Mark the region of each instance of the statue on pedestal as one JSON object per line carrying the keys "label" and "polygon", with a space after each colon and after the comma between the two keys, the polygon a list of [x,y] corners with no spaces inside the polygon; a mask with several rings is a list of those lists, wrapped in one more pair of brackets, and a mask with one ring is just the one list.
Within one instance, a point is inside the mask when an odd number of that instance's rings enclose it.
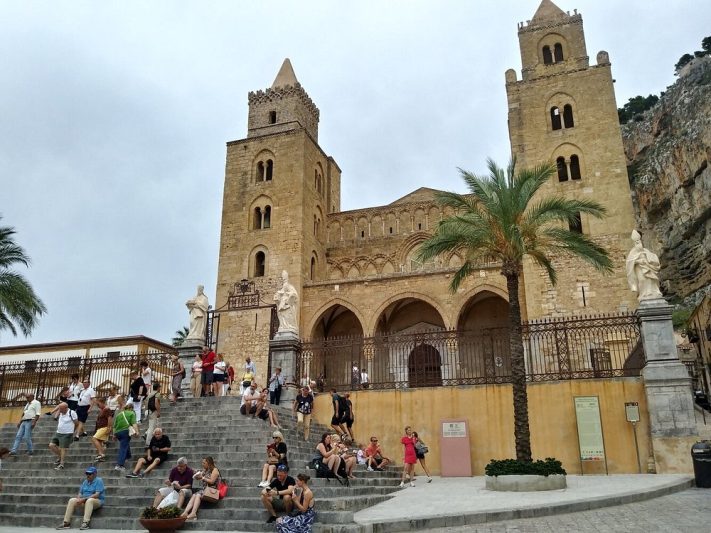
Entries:
{"label": "statue on pedestal", "polygon": [[274,301],[277,302],[277,313],[279,321],[279,327],[277,332],[293,332],[298,334],[298,327],[299,297],[295,287],[288,282],[288,273],[284,270],[281,275],[283,281],[282,286],[274,295]]}
{"label": "statue on pedestal", "polygon": [[663,298],[659,288],[659,282],[658,273],[660,269],[660,263],[657,255],[643,247],[640,234],[635,230],[632,233],[631,238],[634,244],[627,257],[626,262],[626,272],[629,286],[631,290],[638,293],[638,300],[640,301],[652,299]]}
{"label": "statue on pedestal", "polygon": [[204,343],[209,305],[208,299],[204,292],[204,285],[198,285],[197,290],[197,294],[186,302],[187,309],[188,307],[190,319],[189,330],[186,340],[199,340]]}

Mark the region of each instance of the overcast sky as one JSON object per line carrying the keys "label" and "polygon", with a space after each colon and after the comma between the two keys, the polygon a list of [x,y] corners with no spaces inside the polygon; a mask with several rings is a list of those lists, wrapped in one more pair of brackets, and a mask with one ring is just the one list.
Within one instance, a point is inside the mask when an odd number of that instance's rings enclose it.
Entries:
{"label": "overcast sky", "polygon": [[[189,320],[184,304],[201,282],[214,303],[226,142],[246,137],[247,92],[270,86],[285,56],[291,58],[297,77],[321,111],[319,143],[342,167],[342,210],[386,204],[421,186],[462,191],[455,167],[482,172],[488,155],[505,164],[509,151],[504,73],[509,67],[521,71],[516,22],[532,18],[539,0],[417,1],[162,1],[18,1],[0,3],[2,67],[0,86],[0,224],[15,226],[17,239],[34,261],[25,274],[49,309],[30,339],[0,331],[0,346],[143,334],[166,342]],[[636,94],[658,93],[674,81],[673,66],[683,53],[698,50],[711,25],[708,0],[559,0],[561,9],[582,12],[591,64],[600,49],[610,52],[619,106]]]}

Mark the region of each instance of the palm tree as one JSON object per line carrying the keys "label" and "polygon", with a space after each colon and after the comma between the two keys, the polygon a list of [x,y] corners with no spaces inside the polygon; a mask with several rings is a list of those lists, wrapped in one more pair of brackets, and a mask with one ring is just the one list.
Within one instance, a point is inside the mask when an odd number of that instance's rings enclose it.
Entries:
{"label": "palm tree", "polygon": [[38,318],[46,312],[46,307],[35,293],[30,284],[22,275],[10,269],[17,263],[29,266],[30,259],[23,249],[14,240],[15,231],[13,227],[0,226],[0,330],[7,329],[15,336],[17,336],[17,327],[27,337],[36,326]]}
{"label": "palm tree", "polygon": [[534,196],[553,174],[555,167],[548,164],[529,169],[516,170],[513,158],[506,169],[499,168],[493,160],[487,159],[489,176],[478,176],[460,169],[461,174],[471,194],[464,195],[448,192],[437,193],[437,200],[442,206],[454,208],[455,214],[441,221],[432,236],[421,245],[417,255],[423,260],[454,251],[464,252],[465,262],[452,278],[449,289],[454,293],[466,277],[479,269],[479,265],[493,261],[501,264],[501,273],[506,279],[509,298],[509,326],[514,416],[514,431],[517,460],[531,461],[531,453],[525,368],[519,295],[519,283],[524,257],[528,256],[544,269],[554,285],[557,279],[552,260],[556,255],[565,254],[579,257],[604,273],[612,272],[612,263],[606,250],[584,235],[568,229],[568,224],[578,221],[581,213],[601,219],[606,212],[603,206],[593,201],[573,200],[555,196],[547,196],[534,200]]}
{"label": "palm tree", "polygon": [[189,332],[189,328],[184,326],[182,329],[176,330],[175,335],[172,339],[172,346],[177,347],[182,346]]}

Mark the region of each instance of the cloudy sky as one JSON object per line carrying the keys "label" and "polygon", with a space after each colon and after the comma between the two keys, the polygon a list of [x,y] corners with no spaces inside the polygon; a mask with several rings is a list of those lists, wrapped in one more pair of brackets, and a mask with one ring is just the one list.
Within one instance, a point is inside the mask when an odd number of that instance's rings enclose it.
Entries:
{"label": "cloudy sky", "polygon": [[[33,262],[29,270],[22,269],[49,309],[30,339],[0,331],[0,345],[8,345],[143,334],[166,342],[188,319],[184,303],[201,282],[214,302],[226,142],[246,136],[247,92],[270,86],[285,56],[290,58],[298,78],[321,111],[320,143],[343,170],[342,210],[385,204],[421,186],[462,190],[455,167],[482,172],[487,155],[503,163],[508,159],[504,73],[508,67],[521,71],[516,22],[532,18],[539,0],[265,1],[2,1],[0,5],[2,64],[0,87],[0,224],[13,226]],[[558,0],[561,9],[582,12],[591,61],[601,48],[610,52],[619,106],[636,94],[658,93],[674,81],[673,65],[683,53],[695,51],[711,25],[708,0]]]}

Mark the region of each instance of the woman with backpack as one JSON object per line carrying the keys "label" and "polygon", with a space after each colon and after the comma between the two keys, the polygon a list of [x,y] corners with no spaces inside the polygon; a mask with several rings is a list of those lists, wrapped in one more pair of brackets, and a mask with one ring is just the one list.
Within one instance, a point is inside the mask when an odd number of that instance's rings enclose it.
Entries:
{"label": "woman with backpack", "polygon": [[[425,443],[419,437],[418,433],[413,431],[412,434],[415,440],[415,448],[416,456],[420,464],[425,472],[427,476],[427,483],[432,482],[432,478],[426,464],[426,460],[425,455],[429,450]],[[413,471],[414,473],[414,466]]]}

